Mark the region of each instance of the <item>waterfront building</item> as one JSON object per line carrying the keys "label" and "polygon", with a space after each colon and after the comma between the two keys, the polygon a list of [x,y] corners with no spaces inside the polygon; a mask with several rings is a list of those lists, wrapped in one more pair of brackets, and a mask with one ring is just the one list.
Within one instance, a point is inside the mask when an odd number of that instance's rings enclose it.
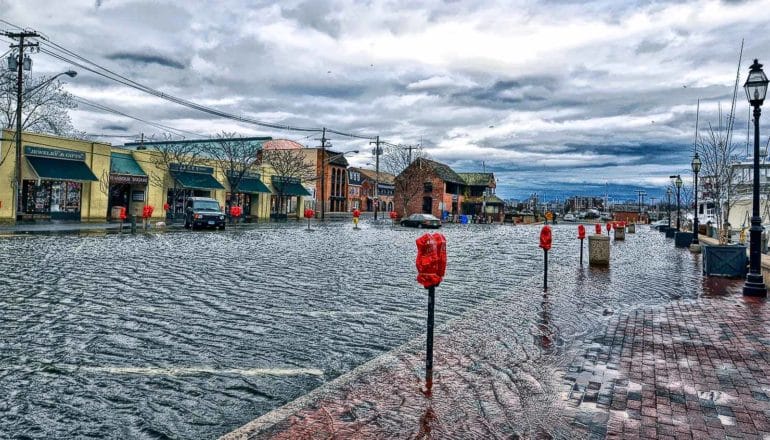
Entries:
{"label": "waterfront building", "polygon": [[348,206],[351,211],[358,209],[358,210],[363,211],[362,207],[366,205],[362,201],[363,196],[362,193],[362,184],[363,178],[360,168],[350,167],[348,170]]}
{"label": "waterfront building", "polygon": [[504,203],[494,193],[496,182],[493,173],[457,173],[446,164],[419,157],[394,179],[394,207],[401,218],[414,213],[428,213],[441,218],[455,219],[461,215],[480,215],[485,213],[497,221],[503,220]]}
{"label": "waterfront building", "polygon": [[[367,169],[360,169],[363,178],[361,184],[362,193],[365,195],[365,200],[362,205],[367,212],[373,212],[376,207],[379,212],[388,212],[393,210],[395,188],[394,184],[395,176],[380,170],[379,175],[375,170]],[[374,192],[375,185],[378,189],[377,193]]]}
{"label": "waterfront building", "polygon": [[301,150],[309,164],[311,164],[315,172],[314,180],[315,209],[318,214],[323,206],[325,213],[338,213],[347,212],[349,203],[348,174],[347,170],[349,163],[342,152],[319,148],[305,148]]}

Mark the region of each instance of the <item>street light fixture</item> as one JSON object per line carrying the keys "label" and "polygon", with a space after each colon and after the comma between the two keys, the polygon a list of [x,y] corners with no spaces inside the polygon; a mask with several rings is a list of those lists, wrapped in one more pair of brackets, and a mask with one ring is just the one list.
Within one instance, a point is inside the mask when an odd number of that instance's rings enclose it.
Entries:
{"label": "street light fixture", "polygon": [[698,216],[699,212],[698,201],[698,175],[701,169],[702,163],[697,152],[696,152],[692,160],[691,165],[692,170],[694,174],[694,191],[695,207],[693,225],[693,238],[692,245],[699,246],[699,240],[698,236],[699,232],[699,220]]}
{"label": "street light fixture", "polygon": [[760,167],[759,160],[759,120],[761,113],[761,108],[767,92],[768,84],[768,79],[762,69],[762,65],[755,59],[752,65],[744,87],[749,103],[753,108],[754,128],[753,177],[753,194],[752,213],[750,233],[750,265],[743,291],[743,295],[766,297],[767,291],[761,271],[761,254],[760,245],[763,228],[761,224],[759,190],[759,171]]}

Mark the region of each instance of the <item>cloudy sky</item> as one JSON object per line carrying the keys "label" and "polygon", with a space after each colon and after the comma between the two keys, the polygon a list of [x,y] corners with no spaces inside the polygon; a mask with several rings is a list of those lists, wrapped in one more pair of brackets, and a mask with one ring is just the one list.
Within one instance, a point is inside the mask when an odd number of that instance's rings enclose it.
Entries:
{"label": "cloudy sky", "polygon": [[[696,101],[701,98],[700,124],[716,124],[719,105],[729,111],[741,40],[745,38],[740,85],[753,58],[770,61],[769,0],[635,1],[530,0],[498,2],[470,0],[386,1],[320,0],[292,1],[148,1],[0,0],[2,29],[14,30],[8,23],[38,30],[55,44],[141,84],[204,105],[257,120],[306,127],[322,127],[386,139],[394,143],[422,143],[431,156],[461,171],[492,170],[498,175],[498,194],[510,196],[604,193],[607,186],[615,199],[634,199],[633,190],[643,188],[658,196],[672,173],[688,174],[695,129]],[[65,86],[74,95],[143,119],[206,136],[224,131],[292,139],[308,145],[318,145],[315,134],[267,129],[209,115],[146,94],[77,67],[79,75]],[[91,134],[160,136],[162,129],[83,105],[71,115],[76,128]],[[366,141],[331,136],[336,150],[361,150],[350,160],[361,167],[372,160]],[[72,65],[41,52],[34,55],[34,74],[56,74]],[[743,91],[739,90],[736,139],[744,150],[748,108]],[[123,138],[102,138],[119,145]]]}

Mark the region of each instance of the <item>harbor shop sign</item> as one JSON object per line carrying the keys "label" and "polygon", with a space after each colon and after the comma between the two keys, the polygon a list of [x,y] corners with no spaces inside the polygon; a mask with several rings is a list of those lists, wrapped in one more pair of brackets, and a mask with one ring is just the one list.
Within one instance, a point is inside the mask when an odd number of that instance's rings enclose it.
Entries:
{"label": "harbor shop sign", "polygon": [[110,174],[109,181],[112,184],[118,184],[141,185],[147,185],[149,180],[147,176],[134,175],[118,174]]}

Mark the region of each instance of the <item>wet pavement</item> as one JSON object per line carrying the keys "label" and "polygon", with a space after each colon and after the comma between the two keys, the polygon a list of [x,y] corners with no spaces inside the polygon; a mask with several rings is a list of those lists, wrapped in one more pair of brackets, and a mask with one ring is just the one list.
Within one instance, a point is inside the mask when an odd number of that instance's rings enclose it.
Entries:
{"label": "wet pavement", "polygon": [[[662,394],[662,388],[683,386],[674,374],[654,376],[664,352],[663,346],[708,346],[706,341],[689,339],[700,334],[686,329],[714,326],[719,322],[709,319],[742,306],[731,292],[740,281],[701,278],[700,256],[673,247],[673,241],[645,228],[639,234],[629,234],[626,241],[613,243],[611,269],[575,268],[576,254],[551,269],[552,278],[547,294],[536,286],[541,280],[539,275],[476,307],[461,318],[447,323],[436,331],[433,394],[428,399],[421,391],[424,363],[424,339],[418,338],[356,371],[275,412],[258,419],[225,437],[229,438],[600,438],[617,435],[631,438],[652,433],[633,423],[641,411],[620,414],[610,406],[619,406],[625,389],[635,390],[628,398],[635,398],[638,384],[641,397]],[[740,336],[763,335],[767,315],[761,303],[745,307],[749,314],[732,318],[739,322],[744,316],[750,324],[735,331]],[[652,318],[663,307],[676,307],[682,316],[672,314],[667,325]],[[629,381],[623,367],[636,375],[642,367],[645,380],[653,376],[653,383]],[[693,389],[704,396],[720,387],[702,388],[698,378]],[[663,417],[652,438],[664,434],[669,419]],[[620,417],[638,430],[626,432],[615,420]],[[702,307],[708,314],[699,317],[687,313],[690,308]],[[437,290],[437,307],[441,306],[441,286]],[[701,329],[702,334],[718,334],[712,329]],[[759,343],[752,353],[764,353]],[[646,400],[645,418],[652,404]],[[713,367],[719,363],[718,356],[713,356]],[[557,235],[566,229],[556,228]],[[645,331],[655,323],[657,328]]]}
{"label": "wet pavement", "polygon": [[542,251],[537,246],[538,227],[483,225],[450,225],[442,230],[448,240],[448,275],[437,291],[434,396],[427,400],[418,390],[422,375],[426,295],[414,280],[414,241],[423,231],[364,223],[359,232],[347,224],[323,224],[310,233],[297,224],[261,229],[219,232],[178,232],[92,236],[33,236],[0,239],[1,277],[0,368],[0,436],[4,438],[64,438],[92,436],[118,438],[212,438],[228,432],[263,414],[272,421],[243,431],[248,437],[321,438],[334,431],[341,438],[452,437],[456,438],[563,437],[603,432],[579,416],[590,400],[570,401],[569,369],[600,358],[585,353],[618,317],[642,308],[659,307],[712,295],[725,287],[702,281],[699,256],[677,248],[659,233],[645,229],[613,244],[611,269],[579,268],[575,225],[555,227],[548,293],[541,290]]}

